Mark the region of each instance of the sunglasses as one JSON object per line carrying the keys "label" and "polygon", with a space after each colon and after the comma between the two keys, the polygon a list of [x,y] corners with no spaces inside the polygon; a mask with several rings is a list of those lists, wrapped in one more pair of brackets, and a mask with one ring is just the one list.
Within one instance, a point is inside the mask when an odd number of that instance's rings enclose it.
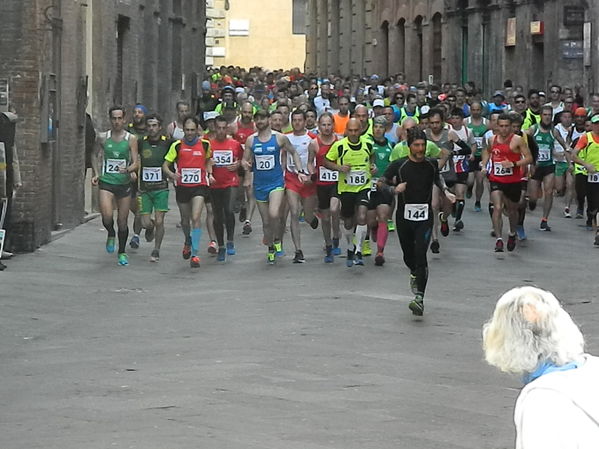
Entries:
{"label": "sunglasses", "polygon": [[525,103],[525,101],[523,100],[516,100],[515,103]]}
{"label": "sunglasses", "polygon": [[549,92],[554,93],[562,93],[558,90],[552,90]]}

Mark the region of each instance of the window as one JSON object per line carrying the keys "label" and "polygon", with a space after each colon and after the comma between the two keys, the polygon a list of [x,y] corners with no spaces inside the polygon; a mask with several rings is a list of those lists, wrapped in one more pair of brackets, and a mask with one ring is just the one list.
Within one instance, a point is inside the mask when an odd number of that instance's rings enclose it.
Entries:
{"label": "window", "polygon": [[292,0],[292,34],[306,34],[306,27],[307,5],[307,0]]}
{"label": "window", "polygon": [[249,20],[245,19],[231,19],[229,22],[229,36],[249,36]]}

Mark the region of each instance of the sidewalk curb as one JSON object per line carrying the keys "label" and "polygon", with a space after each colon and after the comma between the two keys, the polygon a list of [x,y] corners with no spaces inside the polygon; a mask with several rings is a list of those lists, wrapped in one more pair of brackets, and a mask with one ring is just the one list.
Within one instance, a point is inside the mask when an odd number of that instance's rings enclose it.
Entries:
{"label": "sidewalk curb", "polygon": [[[63,236],[76,229],[79,226],[76,226],[71,228],[54,231],[51,234],[50,242],[52,242],[63,237]],[[82,220],[80,224],[85,224],[94,219],[99,217],[101,213],[93,213],[86,215]]]}

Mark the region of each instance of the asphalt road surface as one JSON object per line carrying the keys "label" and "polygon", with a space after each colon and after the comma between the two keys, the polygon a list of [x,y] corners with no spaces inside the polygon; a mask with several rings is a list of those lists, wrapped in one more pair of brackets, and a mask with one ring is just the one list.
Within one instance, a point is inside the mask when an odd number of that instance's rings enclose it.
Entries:
{"label": "asphalt road surface", "polygon": [[520,380],[500,373],[485,364],[481,348],[481,326],[489,317],[497,297],[515,285],[532,284],[554,291],[586,333],[589,352],[599,353],[599,327],[597,258],[599,250],[592,246],[593,235],[580,227],[582,220],[566,219],[553,212],[551,233],[538,232],[539,210],[527,217],[528,243],[500,259],[494,255],[488,214],[472,212],[472,201],[467,201],[464,232],[441,239],[441,255],[429,258],[430,275],[424,319],[414,320],[407,307],[411,294],[396,235],[389,235],[386,266],[378,268],[368,259],[365,267],[346,268],[342,257],[332,265],[322,264],[322,232],[302,225],[306,264],[293,265],[289,234],[286,255],[276,266],[266,266],[258,219],[250,238],[237,238],[237,253],[223,266],[205,254],[206,232],[202,241],[202,268],[193,272],[180,255],[182,240],[176,207],[167,215],[167,233],[158,265],[149,263],[150,243],[130,253],[130,266],[121,268],[104,250],[105,233],[99,219],[92,220],[32,254],[15,256],[0,277],[0,449],[103,449],[112,448],[197,449],[500,449],[513,447],[512,407],[521,385]]}

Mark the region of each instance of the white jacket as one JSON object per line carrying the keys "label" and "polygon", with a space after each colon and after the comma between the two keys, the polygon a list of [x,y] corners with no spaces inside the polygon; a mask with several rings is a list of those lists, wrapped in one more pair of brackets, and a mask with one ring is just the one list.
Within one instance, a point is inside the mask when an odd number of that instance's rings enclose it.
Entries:
{"label": "white jacket", "polygon": [[514,414],[516,429],[516,449],[599,449],[599,358],[585,354],[583,365],[575,369],[549,373],[542,376],[525,386],[518,397]]}

